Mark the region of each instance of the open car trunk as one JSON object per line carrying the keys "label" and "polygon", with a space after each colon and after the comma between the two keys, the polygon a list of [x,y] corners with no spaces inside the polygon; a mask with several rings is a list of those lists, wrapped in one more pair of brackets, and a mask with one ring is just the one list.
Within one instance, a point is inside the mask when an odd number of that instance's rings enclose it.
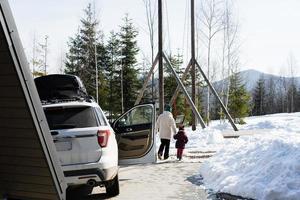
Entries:
{"label": "open car trunk", "polygon": [[0,199],[24,199],[28,200],[43,199],[54,200],[65,199],[66,186],[61,167],[56,156],[56,152],[48,126],[33,79],[30,73],[20,40],[18,34],[7,0],[0,0],[0,142]]}
{"label": "open car trunk", "polygon": [[88,95],[87,94],[86,90],[81,81],[78,77],[72,75],[68,75],[52,74],[54,75],[42,76],[34,79],[41,101],[46,101],[60,99],[65,99],[76,100],[81,98],[86,99]]}

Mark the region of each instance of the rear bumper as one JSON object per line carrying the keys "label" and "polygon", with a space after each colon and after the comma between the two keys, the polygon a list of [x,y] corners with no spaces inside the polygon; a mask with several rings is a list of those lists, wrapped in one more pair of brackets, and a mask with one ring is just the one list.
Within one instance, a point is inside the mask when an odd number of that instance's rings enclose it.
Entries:
{"label": "rear bumper", "polygon": [[86,169],[76,170],[64,171],[64,174],[66,178],[68,186],[69,185],[76,185],[87,184],[87,181],[91,179],[95,180],[97,183],[97,184],[101,185],[100,184],[113,179],[118,173],[118,167],[110,167],[112,168],[102,169],[98,168]]}

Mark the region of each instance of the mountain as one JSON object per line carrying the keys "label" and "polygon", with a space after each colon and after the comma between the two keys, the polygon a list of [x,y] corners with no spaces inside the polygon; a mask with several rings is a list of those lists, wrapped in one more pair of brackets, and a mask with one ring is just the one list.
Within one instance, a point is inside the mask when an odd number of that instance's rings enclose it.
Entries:
{"label": "mountain", "polygon": [[[251,69],[247,70],[245,70],[240,72],[241,78],[248,92],[252,92],[253,90],[256,86],[257,85],[257,81],[263,76],[266,81],[266,82],[272,78],[278,89],[282,86],[282,81],[283,77],[278,76],[266,73]],[[212,84],[218,93],[220,94],[221,89],[222,85],[223,82],[227,83],[229,79],[228,76],[227,78],[212,83]],[[300,87],[300,77],[294,77],[294,80],[299,89]],[[151,79],[148,83],[147,88],[149,94],[151,94],[151,90],[152,82]],[[154,81],[154,87],[157,92],[158,90],[158,85],[159,83],[157,77]],[[292,77],[284,77],[284,78],[286,82],[287,83],[291,82]],[[191,86],[189,85],[185,85],[187,90],[191,93]],[[203,93],[206,93],[207,90],[205,86],[203,89]],[[204,100],[205,102],[205,97]]]}
{"label": "mountain", "polygon": [[[276,75],[269,74],[255,70],[251,69],[247,70],[245,70],[240,72],[241,78],[243,81],[248,91],[252,91],[256,86],[258,80],[262,77],[266,80],[273,79],[275,83],[278,83],[283,80],[281,79],[284,78]],[[230,79],[226,78],[225,79],[218,81],[214,83],[215,87],[219,88],[224,81],[226,82]],[[299,88],[300,86],[300,77],[294,77],[294,79]],[[290,77],[284,77],[285,81],[289,82],[293,79]]]}

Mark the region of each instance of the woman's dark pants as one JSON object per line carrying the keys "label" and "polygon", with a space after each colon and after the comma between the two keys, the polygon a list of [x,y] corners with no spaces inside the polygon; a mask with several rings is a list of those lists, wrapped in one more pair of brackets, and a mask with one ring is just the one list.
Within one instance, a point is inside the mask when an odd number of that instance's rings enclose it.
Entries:
{"label": "woman's dark pants", "polygon": [[158,154],[161,156],[163,155],[163,151],[164,153],[164,159],[168,159],[169,155],[169,151],[170,141],[169,139],[161,139],[161,144],[159,148]]}

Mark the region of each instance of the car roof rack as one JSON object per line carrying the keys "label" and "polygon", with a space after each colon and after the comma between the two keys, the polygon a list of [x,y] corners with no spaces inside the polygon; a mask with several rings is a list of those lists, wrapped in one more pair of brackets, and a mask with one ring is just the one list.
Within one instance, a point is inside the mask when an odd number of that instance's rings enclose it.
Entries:
{"label": "car roof rack", "polygon": [[86,102],[90,103],[94,102],[94,98],[90,96],[86,97],[88,98],[81,98],[77,97],[79,98],[62,99],[53,99],[45,100],[41,100],[42,105],[56,104],[59,103],[75,102]]}

